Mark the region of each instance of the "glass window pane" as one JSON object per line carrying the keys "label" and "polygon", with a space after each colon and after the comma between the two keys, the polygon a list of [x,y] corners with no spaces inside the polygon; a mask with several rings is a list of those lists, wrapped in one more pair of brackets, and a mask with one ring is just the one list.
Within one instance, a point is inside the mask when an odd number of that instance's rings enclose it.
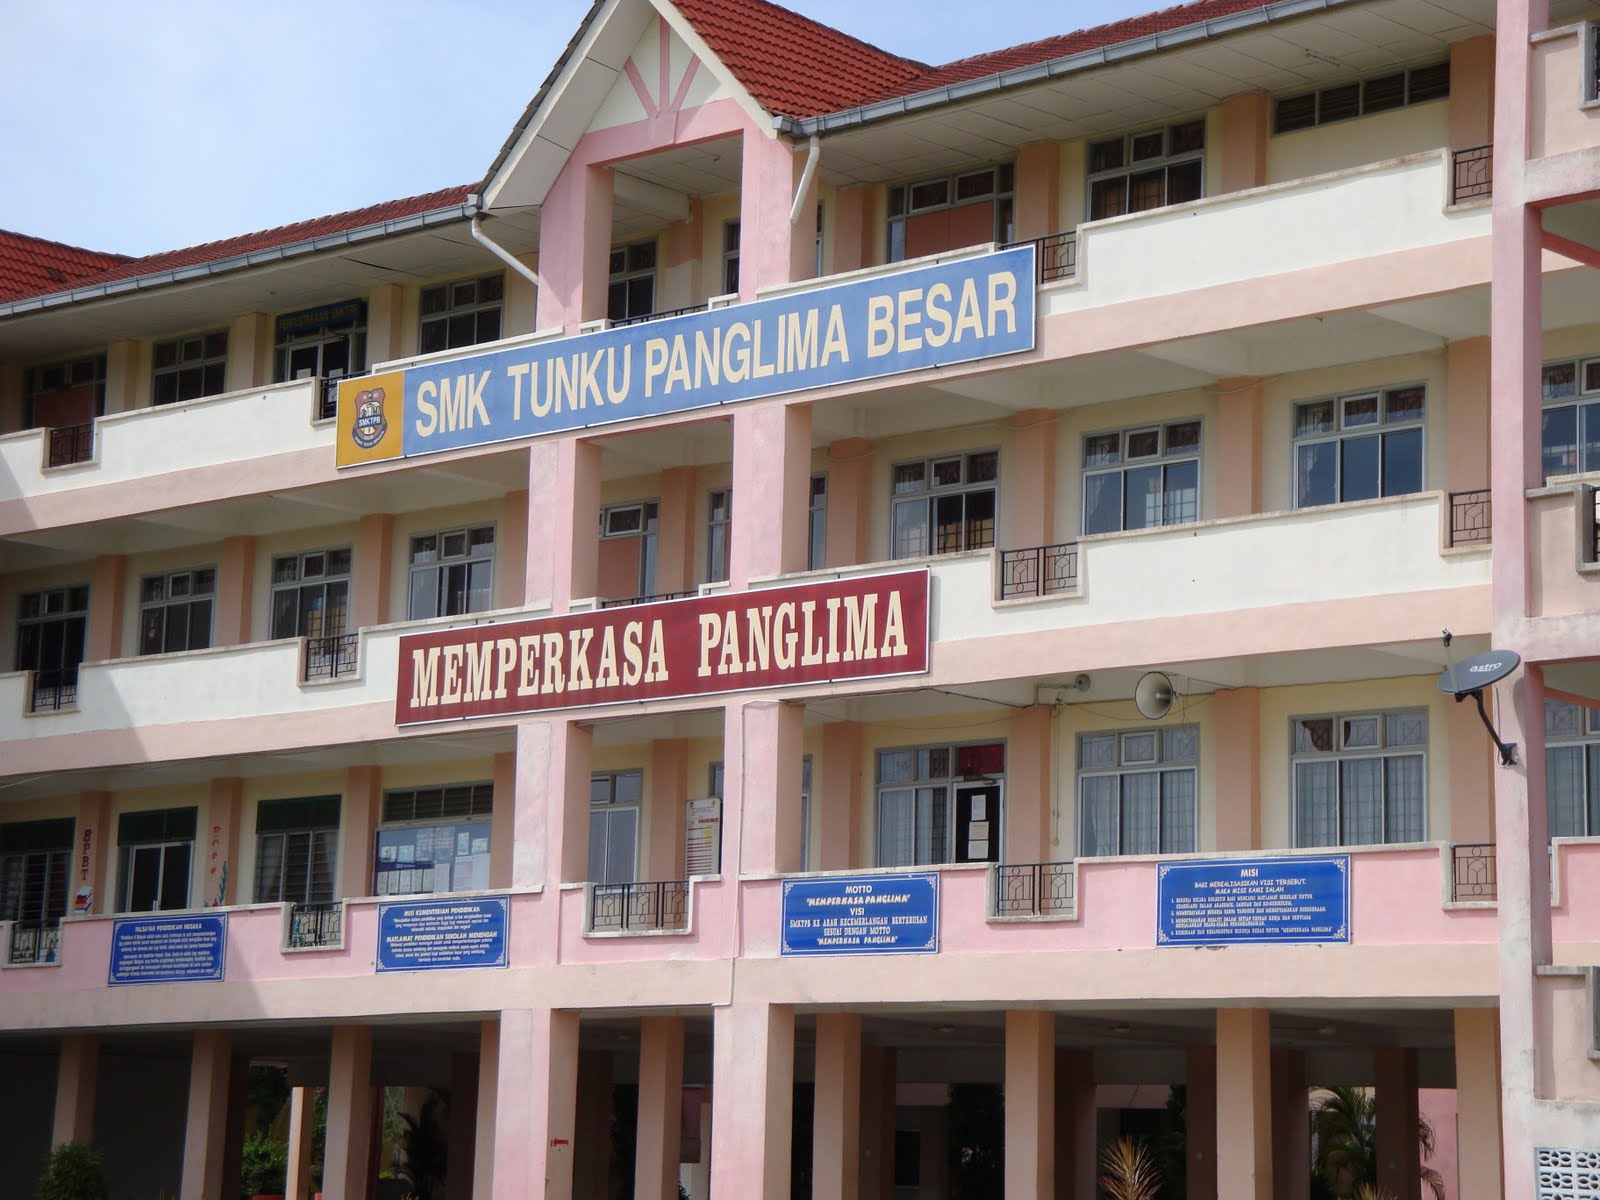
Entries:
{"label": "glass window pane", "polygon": [[1163,771],[1161,778],[1161,824],[1159,849],[1161,853],[1193,853],[1196,849],[1195,772],[1191,770]]}
{"label": "glass window pane", "polygon": [[1585,472],[1600,470],[1600,404],[1591,403],[1583,406],[1580,411],[1581,443],[1578,464],[1578,469]]}
{"label": "glass window pane", "polygon": [[1198,521],[1198,480],[1199,462],[1191,462],[1173,464],[1165,468],[1165,489],[1163,499],[1162,523],[1171,525]]}
{"label": "glass window pane", "polygon": [[998,454],[994,450],[968,456],[966,464],[966,482],[970,484],[994,481],[998,476]]}
{"label": "glass window pane", "polygon": [[603,809],[591,811],[589,821],[589,837],[587,875],[589,882],[605,882],[606,844],[607,812]]}
{"label": "glass window pane", "polygon": [[1157,757],[1157,734],[1153,732],[1121,734],[1121,761],[1126,764],[1142,764],[1155,762]]}
{"label": "glass window pane", "polygon": [[1405,495],[1421,491],[1423,482],[1423,434],[1421,429],[1414,428],[1385,434],[1383,438],[1383,469],[1382,494],[1386,496]]}
{"label": "glass window pane", "polygon": [[1576,364],[1571,362],[1547,365],[1542,370],[1542,400],[1547,403],[1551,401],[1570,397],[1576,394]]}
{"label": "glass window pane", "polygon": [[1198,725],[1184,725],[1163,729],[1162,734],[1162,761],[1170,763],[1193,762],[1198,760]]}
{"label": "glass window pane", "polygon": [[964,550],[986,549],[995,545],[996,514],[996,493],[991,489],[966,494],[965,501]]}
{"label": "glass window pane", "polygon": [[1296,484],[1295,503],[1297,508],[1331,504],[1338,500],[1336,472],[1337,443],[1329,441],[1301,445],[1296,448]]}
{"label": "glass window pane", "polygon": [[1079,740],[1079,765],[1082,770],[1093,770],[1115,767],[1117,763],[1117,739],[1115,734],[1082,735]]}
{"label": "glass window pane", "polygon": [[1579,705],[1566,702],[1546,699],[1545,704],[1545,730],[1547,738],[1556,737],[1569,737],[1581,735],[1583,729],[1582,720],[1583,709]]}
{"label": "glass window pane", "polygon": [[1165,194],[1165,170],[1158,169],[1131,175],[1128,180],[1128,211],[1134,213],[1151,210],[1162,206],[1166,203]]}
{"label": "glass window pane", "polygon": [[1342,428],[1352,428],[1378,424],[1379,417],[1379,398],[1374,395],[1349,398],[1342,401]]}
{"label": "glass window pane", "polygon": [[1545,410],[1542,416],[1542,464],[1545,477],[1574,473],[1578,470],[1577,459],[1577,411],[1574,405]]}
{"label": "glass window pane", "polygon": [[1126,436],[1126,456],[1129,460],[1154,457],[1160,454],[1160,429],[1155,429],[1130,431]]}
{"label": "glass window pane", "polygon": [[1083,856],[1100,856],[1117,854],[1118,841],[1117,823],[1118,815],[1118,779],[1114,775],[1082,778],[1080,788],[1080,840],[1079,853]]}
{"label": "glass window pane", "polygon": [[160,906],[163,910],[179,910],[189,907],[190,864],[192,847],[189,843],[174,845],[164,847],[163,855]]}
{"label": "glass window pane", "polygon": [[1375,717],[1348,718],[1341,721],[1341,746],[1351,749],[1376,748],[1379,744],[1379,718]]}
{"label": "glass window pane", "polygon": [[615,778],[615,793],[614,802],[620,805],[639,804],[642,796],[642,773],[636,771],[618,772]]}
{"label": "glass window pane", "polygon": [[1548,836],[1553,837],[1580,836],[1585,833],[1585,749],[1580,746],[1551,746],[1546,749]]}
{"label": "glass window pane", "polygon": [[892,557],[897,559],[920,556],[928,553],[928,505],[924,500],[909,501],[894,504],[892,548]]}
{"label": "glass window pane", "polygon": [[1318,847],[1338,844],[1336,819],[1337,811],[1334,782],[1336,765],[1332,761],[1296,763],[1294,770],[1295,792],[1295,843],[1297,847]]}
{"label": "glass window pane", "polygon": [[1124,175],[1114,178],[1094,181],[1091,186],[1090,220],[1105,219],[1122,215],[1127,211],[1127,179]]}
{"label": "glass window pane", "polygon": [[1153,854],[1159,851],[1159,775],[1153,771],[1127,774],[1122,777],[1122,803],[1121,854]]}
{"label": "glass window pane", "polygon": [[1201,424],[1198,420],[1168,425],[1165,430],[1166,453],[1170,455],[1196,451],[1199,447],[1201,438]]}
{"label": "glass window pane", "polygon": [[1295,409],[1295,427],[1294,434],[1296,438],[1332,432],[1334,425],[1334,404],[1330,399],[1297,405]]}
{"label": "glass window pane", "polygon": [[1340,843],[1348,845],[1374,844],[1383,842],[1382,785],[1383,760],[1376,758],[1349,759],[1340,763],[1341,818]]}
{"label": "glass window pane", "polygon": [[1427,735],[1426,713],[1420,709],[1386,714],[1386,744],[1391,747],[1404,746],[1425,746]]}
{"label": "glass window pane", "polygon": [[635,878],[635,851],[639,810],[631,808],[614,808],[605,813],[607,823],[605,873],[602,882],[609,883],[633,882]]}
{"label": "glass window pane", "polygon": [[1124,527],[1131,530],[1156,526],[1161,523],[1162,511],[1161,485],[1162,468],[1157,466],[1130,469],[1125,472]]}
{"label": "glass window pane", "polygon": [[892,491],[896,494],[920,491],[926,486],[926,464],[919,462],[895,465],[893,469],[892,482]]}
{"label": "glass window pane", "polygon": [[1116,433],[1106,433],[1086,436],[1084,440],[1084,467],[1090,467],[1115,464],[1120,460],[1120,435]]}
{"label": "glass window pane", "polygon": [[1187,203],[1201,198],[1203,191],[1203,164],[1199,158],[1187,162],[1171,165],[1167,171],[1167,190],[1166,203],[1171,204]]}
{"label": "glass window pane", "polygon": [[1390,390],[1385,394],[1384,409],[1386,422],[1392,424],[1400,422],[1419,421],[1423,419],[1424,413],[1425,390],[1422,386]]}
{"label": "glass window pane", "polygon": [[1379,494],[1380,438],[1375,436],[1347,437],[1340,442],[1340,501],[1349,502],[1376,498]]}
{"label": "glass window pane", "polygon": [[1423,758],[1419,754],[1389,757],[1384,762],[1386,791],[1384,840],[1391,843],[1423,841],[1425,824],[1424,801]]}
{"label": "glass window pane", "polygon": [[878,862],[880,866],[897,867],[913,865],[914,815],[914,793],[908,789],[896,789],[880,792],[877,840]]}

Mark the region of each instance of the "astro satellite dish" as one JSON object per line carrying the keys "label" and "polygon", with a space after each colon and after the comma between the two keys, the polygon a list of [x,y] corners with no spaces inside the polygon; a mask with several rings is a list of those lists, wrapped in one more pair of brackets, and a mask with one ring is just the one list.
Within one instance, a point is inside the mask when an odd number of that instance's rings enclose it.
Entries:
{"label": "astro satellite dish", "polygon": [[1159,720],[1169,712],[1174,702],[1176,694],[1170,678],[1164,672],[1152,671],[1142,675],[1136,686],[1134,698],[1135,705],[1142,716],[1150,720]]}
{"label": "astro satellite dish", "polygon": [[1515,652],[1492,650],[1468,658],[1456,664],[1449,652],[1453,634],[1447,629],[1442,632],[1448,666],[1437,681],[1438,690],[1454,697],[1457,703],[1470,697],[1475,701],[1481,719],[1500,753],[1501,766],[1509,766],[1517,764],[1517,743],[1504,743],[1487,716],[1483,698],[1483,691],[1510,676],[1520,666],[1520,658]]}

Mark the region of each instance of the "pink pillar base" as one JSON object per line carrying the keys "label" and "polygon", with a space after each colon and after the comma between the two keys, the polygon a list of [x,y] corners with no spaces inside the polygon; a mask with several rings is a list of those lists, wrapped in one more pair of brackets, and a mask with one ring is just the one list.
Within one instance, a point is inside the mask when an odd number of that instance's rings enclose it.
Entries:
{"label": "pink pillar base", "polygon": [[372,1029],[368,1026],[337,1026],[333,1031],[330,1058],[323,1182],[323,1200],[366,1200],[369,1180],[368,1171],[372,1146]]}
{"label": "pink pillar base", "polygon": [[861,1135],[861,1016],[853,1013],[822,1013],[817,1015],[813,1159],[813,1193],[816,1200],[858,1200]]}
{"label": "pink pillar base", "polygon": [[500,1022],[492,1200],[525,1200],[530,1194],[552,1200],[572,1200],[574,1193],[574,1164],[576,1128],[579,1020],[576,1012],[545,1009],[504,1011]]}
{"label": "pink pillar base", "polygon": [[1005,1013],[1005,1200],[1052,1200],[1055,1182],[1054,1142],[1055,1122],[1055,1021],[1053,1013],[1030,1010]]}
{"label": "pink pillar base", "polygon": [[[231,1054],[231,1033],[219,1030],[201,1030],[194,1034],[180,1193],[180,1200],[217,1200],[221,1196],[225,1164]],[[328,1200],[345,1200],[334,1193]]]}
{"label": "pink pillar base", "polygon": [[94,1113],[99,1055],[99,1040],[94,1035],[72,1035],[61,1038],[52,1137],[52,1148],[71,1142],[92,1142],[94,1138]]}
{"label": "pink pillar base", "polygon": [[638,1110],[634,1199],[639,1200],[676,1200],[682,1121],[683,1069],[685,1021],[678,1017],[645,1017],[641,1019]]}
{"label": "pink pillar base", "polygon": [[786,1006],[746,1003],[714,1009],[713,1091],[711,1200],[750,1200],[754,1197],[787,1196],[790,1186],[792,1102],[794,1074],[794,1013]]}
{"label": "pink pillar base", "polygon": [[1270,1051],[1270,1013],[1260,1009],[1218,1009],[1217,1014],[1216,1076],[1217,1194],[1230,1200],[1274,1200],[1273,1180]]}

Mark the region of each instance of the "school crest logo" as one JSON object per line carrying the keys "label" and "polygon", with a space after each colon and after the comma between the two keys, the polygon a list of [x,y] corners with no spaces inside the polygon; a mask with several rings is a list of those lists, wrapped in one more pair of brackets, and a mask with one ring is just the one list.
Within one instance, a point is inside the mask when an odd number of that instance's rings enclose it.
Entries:
{"label": "school crest logo", "polygon": [[388,422],[384,412],[385,391],[382,387],[361,391],[355,398],[356,413],[351,432],[352,440],[363,449],[370,449],[377,445],[388,430]]}

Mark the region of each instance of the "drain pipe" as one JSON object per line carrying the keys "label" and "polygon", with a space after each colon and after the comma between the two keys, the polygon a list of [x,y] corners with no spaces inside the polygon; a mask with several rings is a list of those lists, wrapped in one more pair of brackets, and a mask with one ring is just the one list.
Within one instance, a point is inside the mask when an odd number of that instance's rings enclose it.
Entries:
{"label": "drain pipe", "polygon": [[807,157],[794,199],[790,215],[790,225],[798,225],[803,199],[812,182],[820,156],[820,138],[814,135],[809,138]]}
{"label": "drain pipe", "polygon": [[[537,274],[487,235],[481,230],[481,213],[474,212],[470,224],[470,231],[473,238],[508,266],[519,273],[537,288],[541,288],[542,284]],[[479,197],[471,196],[468,203],[476,203]]]}

